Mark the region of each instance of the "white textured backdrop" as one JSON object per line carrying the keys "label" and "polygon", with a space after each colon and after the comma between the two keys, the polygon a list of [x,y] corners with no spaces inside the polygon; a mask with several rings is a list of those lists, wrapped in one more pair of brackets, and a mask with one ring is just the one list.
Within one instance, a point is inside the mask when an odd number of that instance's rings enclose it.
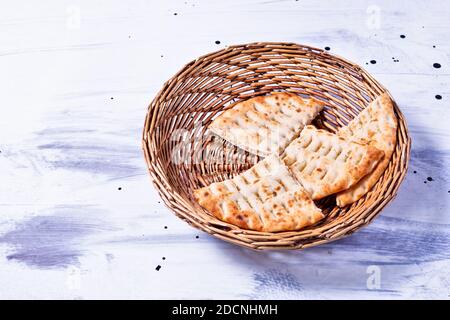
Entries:
{"label": "white textured backdrop", "polygon": [[[450,1],[316,1],[296,0],[108,1],[1,1],[0,18],[0,298],[266,298],[450,298],[450,91],[449,57],[450,47]],[[253,252],[220,241],[194,229],[178,219],[164,207],[150,182],[141,150],[141,131],[147,106],[161,85],[184,64],[198,56],[228,45],[256,41],[288,41],[324,48],[363,66],[390,90],[407,118],[413,142],[410,169],[397,197],[372,224],[346,239],[300,252],[274,253]]]}

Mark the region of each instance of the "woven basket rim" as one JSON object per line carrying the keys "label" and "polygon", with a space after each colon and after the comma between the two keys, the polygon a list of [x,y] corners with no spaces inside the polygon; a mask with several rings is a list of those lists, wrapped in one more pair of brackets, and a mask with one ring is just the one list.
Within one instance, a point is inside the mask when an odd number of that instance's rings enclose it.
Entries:
{"label": "woven basket rim", "polygon": [[[322,49],[290,42],[254,42],[246,44],[236,44],[201,56],[185,64],[176,74],[166,81],[148,107],[142,134],[142,145],[147,166],[153,183],[166,206],[175,214],[195,227],[223,240],[248,248],[261,250],[302,249],[325,243],[339,239],[352,233],[371,222],[381,211],[384,207],[394,199],[399,187],[407,172],[411,146],[411,139],[408,133],[406,121],[401,111],[389,91],[362,67],[349,61],[342,57],[332,54]],[[388,93],[394,103],[394,107],[399,125],[397,132],[396,158],[391,158],[388,168],[393,167],[393,177],[385,179],[383,174],[383,193],[377,194],[376,200],[365,206],[363,201],[366,197],[349,206],[348,211],[353,209],[351,219],[323,225],[319,224],[298,231],[264,232],[246,230],[219,220],[208,213],[170,183],[170,176],[165,172],[163,160],[161,156],[163,144],[158,145],[159,150],[156,150],[156,122],[161,120],[158,110],[168,111],[166,96],[170,94],[174,87],[183,83],[185,77],[193,72],[201,72],[200,66],[218,61],[223,62],[223,56],[232,52],[245,55],[245,50],[251,53],[271,52],[275,49],[286,50],[293,53],[297,50],[315,54],[321,58],[325,57],[331,61],[344,64],[357,74],[371,90],[380,94],[384,92]],[[253,96],[260,95],[256,92]],[[341,216],[337,215],[336,220]]]}

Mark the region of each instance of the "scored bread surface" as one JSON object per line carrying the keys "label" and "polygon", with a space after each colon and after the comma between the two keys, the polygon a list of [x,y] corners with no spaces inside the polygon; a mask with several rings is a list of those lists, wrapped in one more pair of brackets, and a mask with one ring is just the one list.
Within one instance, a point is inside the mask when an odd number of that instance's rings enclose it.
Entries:
{"label": "scored bread surface", "polygon": [[255,97],[238,103],[230,109],[225,111],[210,124],[209,129],[215,134],[245,150],[263,156],[267,156],[273,153],[279,153],[297,136],[304,126],[310,123],[324,107],[323,103],[314,99],[304,99],[296,94],[281,92],[268,95]]}
{"label": "scored bread surface", "polygon": [[220,219],[246,229],[269,232],[297,230],[315,223],[324,217],[322,212],[314,203],[299,183],[295,179],[277,155],[271,155],[262,160],[250,169],[238,175],[231,179],[215,183],[203,188],[194,190],[194,196],[199,204]]}
{"label": "scored bread surface", "polygon": [[394,113],[392,101],[387,93],[384,93],[371,102],[367,108],[365,109],[345,127],[343,127],[339,130],[338,135],[361,143],[367,143],[384,152],[384,158],[378,164],[373,171],[364,177],[356,184],[350,188],[339,193],[336,198],[336,203],[340,208],[356,201],[368,192],[379,179],[385,170],[390,160],[396,143],[397,119]]}
{"label": "scored bread surface", "polygon": [[356,183],[371,171],[383,156],[383,152],[372,146],[360,144],[343,138],[324,130],[318,129],[310,125],[304,128],[299,137],[292,142],[286,149],[282,156],[284,162],[310,195],[313,200],[320,199],[334,193],[347,189]]}

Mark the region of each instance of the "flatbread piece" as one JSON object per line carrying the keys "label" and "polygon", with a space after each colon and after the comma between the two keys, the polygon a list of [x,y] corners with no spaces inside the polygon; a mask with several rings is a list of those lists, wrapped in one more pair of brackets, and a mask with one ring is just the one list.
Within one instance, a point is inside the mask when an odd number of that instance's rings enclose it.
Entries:
{"label": "flatbread piece", "polygon": [[370,190],[377,182],[387,167],[390,160],[396,144],[397,126],[397,119],[394,112],[392,101],[387,93],[384,93],[371,102],[364,110],[345,127],[341,128],[337,134],[343,137],[361,143],[367,143],[384,152],[384,158],[378,164],[373,171],[364,177],[356,184],[347,190],[340,192],[336,198],[336,202],[339,207],[345,206],[358,200]]}
{"label": "flatbread piece", "polygon": [[194,190],[194,196],[198,203],[218,218],[242,228],[260,231],[271,232],[297,230],[315,223],[324,217],[322,212],[314,203],[302,187],[289,172],[287,168],[277,155],[271,155],[258,163],[250,169],[238,175],[231,179],[216,183],[200,189]]}
{"label": "flatbread piece", "polygon": [[273,153],[278,153],[284,149],[299,133],[305,125],[309,124],[324,107],[323,103],[314,99],[304,99],[295,94],[283,92],[279,92],[268,95],[255,97],[238,103],[230,109],[225,111],[210,124],[209,129],[215,134],[245,150],[258,155],[267,156]]}
{"label": "flatbread piece", "polygon": [[282,156],[284,162],[310,195],[313,200],[320,199],[329,195],[349,188],[370,172],[383,156],[383,152],[374,147],[369,145],[365,145],[350,141],[324,130],[318,129],[313,126],[309,125],[304,128],[299,137],[292,142],[286,149]]}

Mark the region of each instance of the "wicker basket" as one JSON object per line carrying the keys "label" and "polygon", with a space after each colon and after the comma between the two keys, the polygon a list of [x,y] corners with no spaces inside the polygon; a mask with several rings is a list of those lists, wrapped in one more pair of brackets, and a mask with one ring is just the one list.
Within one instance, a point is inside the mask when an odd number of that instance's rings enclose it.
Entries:
{"label": "wicker basket", "polygon": [[327,216],[320,223],[299,231],[270,233],[245,230],[217,219],[202,208],[193,200],[192,190],[207,185],[212,182],[223,180],[251,167],[259,158],[233,146],[209,133],[207,126],[218,114],[242,100],[276,91],[287,91],[325,101],[327,105],[313,124],[333,132],[338,128],[345,125],[361,111],[372,100],[386,89],[364,70],[357,65],[319,49],[292,43],[253,43],[242,45],[236,45],[201,57],[189,63],[166,83],[149,106],[143,133],[143,148],[149,171],[154,183],[166,205],[178,216],[197,228],[226,241],[253,249],[301,249],[329,242],[346,236],[370,222],[394,197],[406,173],[410,152],[410,139],[404,117],[394,102],[395,110],[399,123],[396,149],[384,174],[367,195],[355,203],[344,208],[337,208],[333,195],[322,200],[317,204]]}

